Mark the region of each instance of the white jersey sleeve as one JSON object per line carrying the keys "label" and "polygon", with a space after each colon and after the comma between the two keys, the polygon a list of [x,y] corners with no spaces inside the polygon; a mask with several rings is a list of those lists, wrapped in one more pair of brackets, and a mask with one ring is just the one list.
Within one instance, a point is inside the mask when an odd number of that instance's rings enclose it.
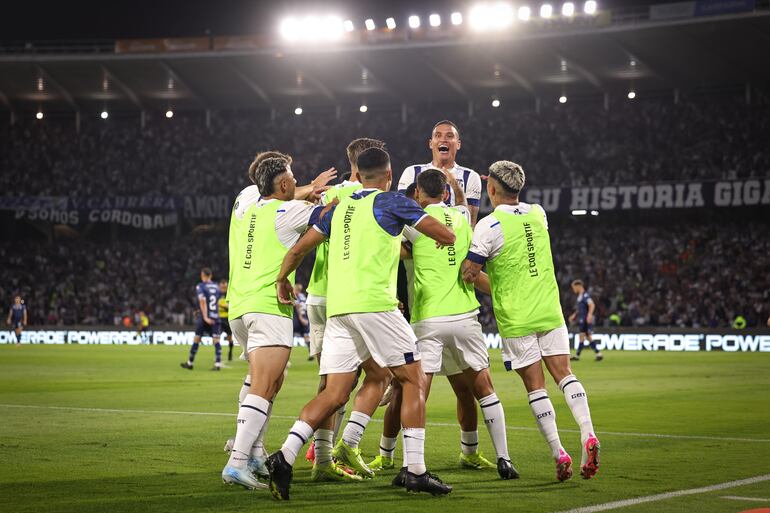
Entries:
{"label": "white jersey sleeve", "polygon": [[480,176],[476,171],[471,171],[465,189],[466,200],[468,201],[468,205],[478,207],[480,203],[482,189],[482,185]]}
{"label": "white jersey sleeve", "polygon": [[463,215],[470,224],[471,222],[471,215],[469,209],[463,205],[457,205],[453,207],[451,207],[462,213]]}
{"label": "white jersey sleeve", "polygon": [[416,239],[420,237],[421,233],[414,227],[406,225],[402,233],[404,239],[411,243],[414,243]]}
{"label": "white jersey sleeve", "polygon": [[296,243],[307,228],[313,211],[317,208],[314,204],[300,200],[292,200],[284,203],[277,211],[276,222],[275,226],[279,241],[286,247],[290,248]]}
{"label": "white jersey sleeve", "polygon": [[410,184],[414,183],[415,179],[415,170],[414,166],[408,166],[403,172],[399,180],[397,188],[398,192],[402,192],[406,190]]}
{"label": "white jersey sleeve", "polygon": [[[478,257],[483,261],[496,257],[502,249],[504,241],[502,228],[500,222],[491,215],[484,218],[478,222],[475,228],[469,252]],[[470,260],[475,260],[470,255]]]}

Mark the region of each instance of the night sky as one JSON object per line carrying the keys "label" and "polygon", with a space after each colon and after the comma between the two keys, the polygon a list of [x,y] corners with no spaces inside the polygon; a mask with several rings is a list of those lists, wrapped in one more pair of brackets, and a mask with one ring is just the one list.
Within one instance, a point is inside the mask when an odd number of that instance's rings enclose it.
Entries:
{"label": "night sky", "polygon": [[[371,0],[314,2],[292,0],[278,1],[250,0],[149,0],[85,2],[69,1],[34,1],[14,2],[10,0],[4,3],[4,12],[0,19],[0,41],[6,43],[23,41],[132,38],[137,37],[179,37],[207,35],[242,35],[267,33],[276,29],[279,20],[286,15],[313,11],[319,13],[331,11],[358,21],[370,16],[382,19],[389,16],[404,19],[411,14],[426,15],[433,11],[443,13],[459,10],[465,12],[475,2],[449,1],[410,1],[398,0],[376,1]],[[599,0],[600,6],[623,7],[656,3],[666,3],[671,0],[628,1],[624,0]],[[534,8],[546,1],[526,2]],[[583,0],[575,0],[579,9]],[[561,1],[551,1],[556,7]],[[520,6],[524,2],[512,2]]]}

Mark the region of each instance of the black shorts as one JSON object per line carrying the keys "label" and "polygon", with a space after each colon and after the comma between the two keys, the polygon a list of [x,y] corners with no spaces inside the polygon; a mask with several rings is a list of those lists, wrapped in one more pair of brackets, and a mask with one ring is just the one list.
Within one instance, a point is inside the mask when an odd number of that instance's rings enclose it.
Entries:
{"label": "black shorts", "polygon": [[592,334],[593,328],[593,323],[589,324],[586,320],[582,320],[580,321],[579,322],[579,333],[584,334]]}
{"label": "black shorts", "polygon": [[214,320],[214,323],[210,325],[204,322],[202,318],[199,318],[196,324],[195,335],[200,336],[209,335],[213,337],[216,336],[218,337],[221,333],[221,324],[218,319]]}
{"label": "black shorts", "polygon": [[304,325],[300,322],[296,315],[293,319],[293,330],[294,334],[298,334],[299,335],[304,336],[309,334],[309,323]]}
{"label": "black shorts", "polygon": [[232,331],[230,327],[228,319],[222,318],[220,319],[221,331],[222,332],[226,333],[228,337],[228,341],[232,341]]}
{"label": "black shorts", "polygon": [[12,324],[12,329],[14,330],[19,329],[23,329],[23,322],[21,321],[13,321]]}

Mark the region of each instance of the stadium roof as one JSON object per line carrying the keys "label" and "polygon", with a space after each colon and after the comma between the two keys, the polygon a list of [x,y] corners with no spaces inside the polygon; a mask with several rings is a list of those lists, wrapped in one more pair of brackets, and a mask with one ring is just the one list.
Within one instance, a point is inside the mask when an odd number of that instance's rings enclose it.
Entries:
{"label": "stadium roof", "polygon": [[432,38],[427,29],[422,38],[378,31],[365,40],[330,46],[297,46],[265,44],[256,38],[204,38],[111,42],[106,45],[63,48],[63,53],[8,52],[0,54],[0,109],[22,112],[37,110],[94,112],[106,108],[117,111],[251,108],[286,109],[329,106],[413,104],[451,102],[542,98],[550,102],[562,94],[573,96],[601,95],[624,96],[632,88],[640,93],[727,87],[749,84],[764,89],[770,82],[770,70],[762,49],[770,44],[770,9],[763,7],[750,12],[687,19],[639,20],[563,28],[558,30],[524,30],[503,36],[487,37],[450,34]]}

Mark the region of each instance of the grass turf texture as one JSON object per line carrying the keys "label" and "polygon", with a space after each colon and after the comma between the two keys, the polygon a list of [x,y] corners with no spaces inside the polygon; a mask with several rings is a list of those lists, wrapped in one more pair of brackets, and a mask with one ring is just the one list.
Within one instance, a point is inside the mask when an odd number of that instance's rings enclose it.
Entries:
{"label": "grass turf texture", "polygon": [[[556,483],[548,448],[536,428],[519,377],[502,369],[498,352],[492,351],[493,377],[506,411],[510,452],[522,478],[516,481],[500,481],[495,471],[467,471],[458,468],[459,438],[453,397],[445,379],[437,376],[428,406],[426,460],[430,469],[456,488],[449,497],[415,496],[389,486],[396,469],[361,484],[318,484],[309,481],[310,465],[299,457],[289,503],[275,502],[266,491],[250,491],[222,485],[219,475],[228,457],[221,451],[225,440],[234,433],[237,394],[246,369],[245,362],[234,362],[220,373],[211,372],[212,348],[202,347],[193,372],[180,369],[178,363],[187,357],[187,347],[85,346],[0,346],[0,511],[186,512],[213,511],[393,511],[556,511],[677,490],[693,488],[770,473],[770,354],[608,352],[605,362],[595,363],[589,353],[572,367],[586,387],[597,432],[603,446],[601,471],[594,480],[584,481],[578,475],[566,483]],[[269,450],[278,449],[292,421],[317,387],[316,363],[306,361],[306,350],[296,347],[287,381],[275,404],[267,442]],[[753,485],[623,508],[627,512],[667,511],[736,512],[770,505],[723,499],[725,495],[770,497],[770,481]],[[550,381],[548,388],[556,410],[563,443],[579,465],[579,433],[559,389]],[[383,409],[379,409],[363,438],[362,449],[366,455],[377,455]],[[748,438],[752,441],[636,436],[627,433]],[[494,453],[482,420],[479,429],[482,452],[493,460]],[[200,412],[214,415],[181,414],[172,412]]]}

